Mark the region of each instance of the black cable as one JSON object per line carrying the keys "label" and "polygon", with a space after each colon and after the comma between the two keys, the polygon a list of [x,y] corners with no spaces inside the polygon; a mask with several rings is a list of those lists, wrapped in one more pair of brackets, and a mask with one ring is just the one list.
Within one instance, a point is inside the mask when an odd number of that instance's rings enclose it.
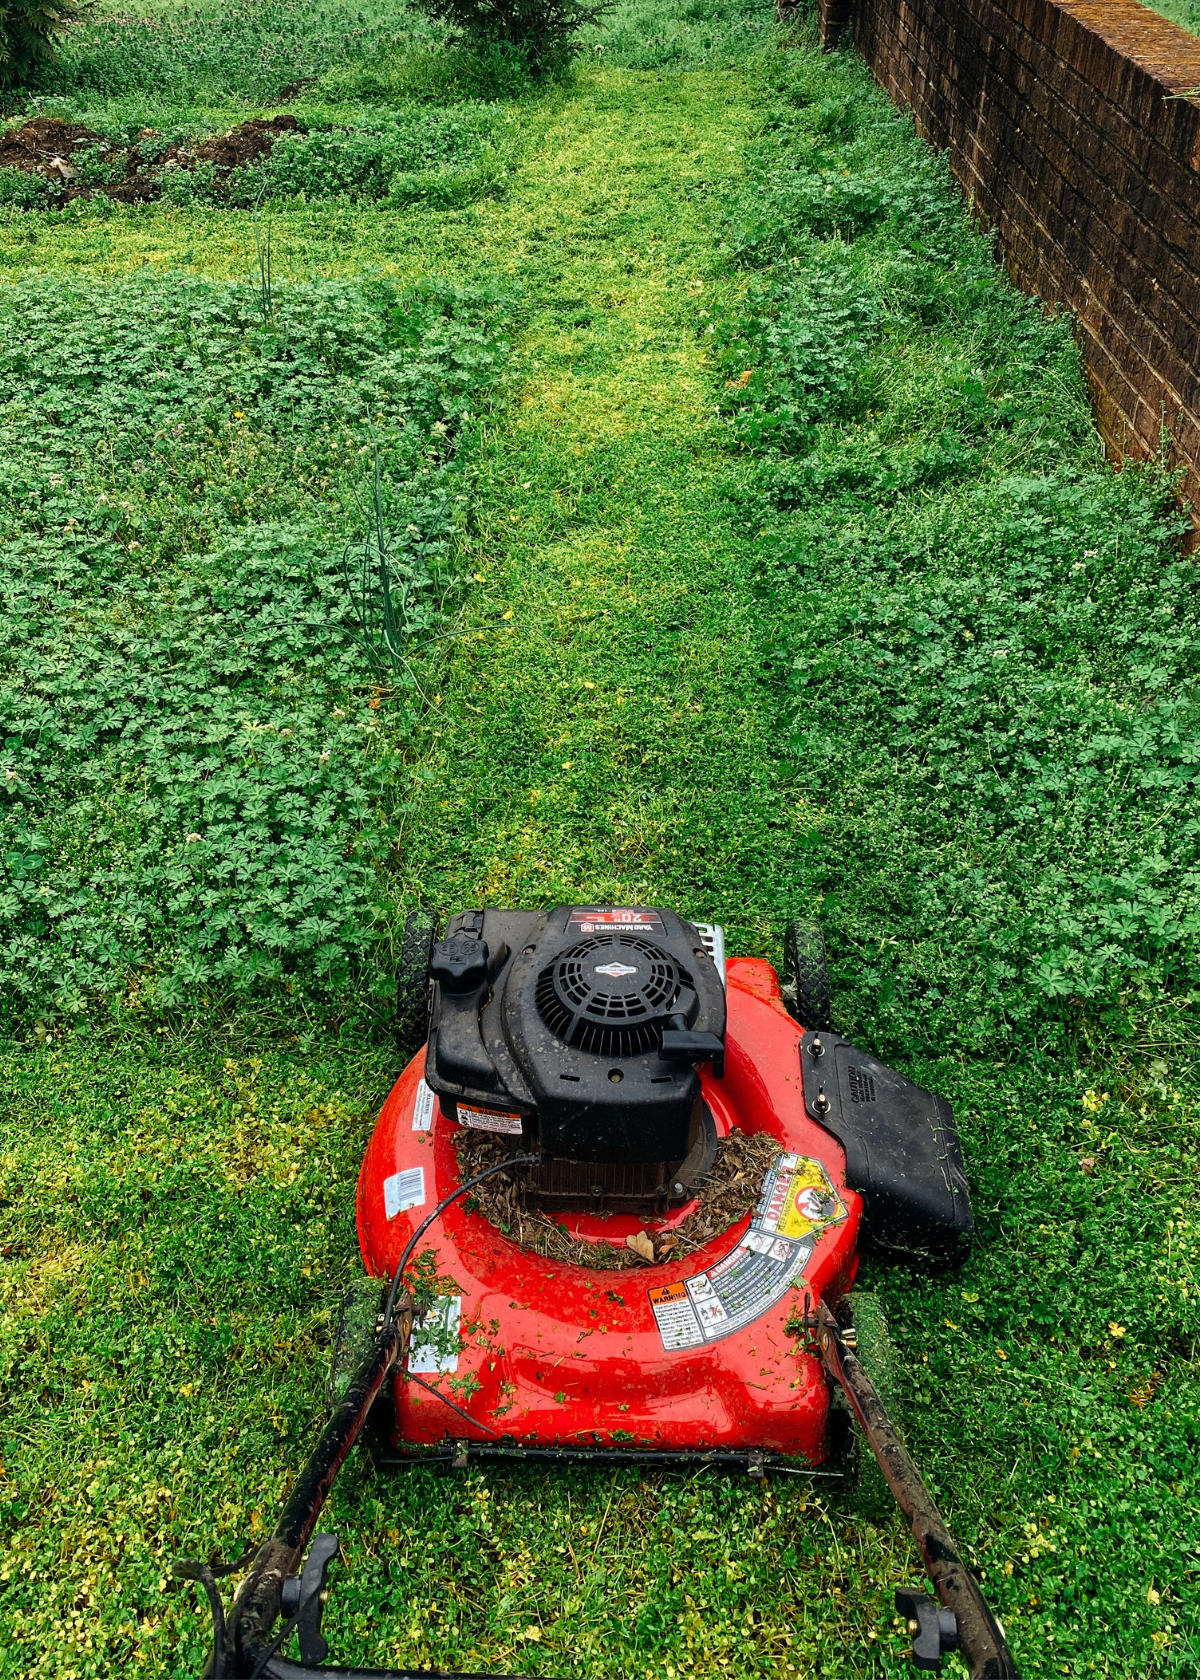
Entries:
{"label": "black cable", "polygon": [[455,1412],[468,1423],[475,1427],[482,1428],[496,1438],[500,1438],[500,1432],[473,1417],[430,1383],[411,1371],[405,1371],[401,1373],[403,1381],[414,1382]]}
{"label": "black cable", "polygon": [[440,1202],[418,1227],[403,1252],[392,1279],[384,1311],[383,1330],[388,1331],[393,1323],[395,1302],[398,1294],[404,1269],[422,1236],[438,1217],[457,1199],[488,1178],[513,1166],[539,1163],[542,1157],[539,1153],[528,1153],[509,1157],[486,1168],[466,1181]]}

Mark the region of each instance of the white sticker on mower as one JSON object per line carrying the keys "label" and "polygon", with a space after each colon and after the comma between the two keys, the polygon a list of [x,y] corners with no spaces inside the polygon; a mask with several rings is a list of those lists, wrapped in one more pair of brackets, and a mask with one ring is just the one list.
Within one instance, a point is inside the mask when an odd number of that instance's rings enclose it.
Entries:
{"label": "white sticker on mower", "polygon": [[433,1118],[434,1093],[422,1077],[418,1084],[413,1111],[412,1132],[425,1132],[431,1130]]}
{"label": "white sticker on mower", "polygon": [[520,1115],[507,1112],[489,1110],[465,1105],[460,1102],[458,1106],[458,1117],[461,1124],[470,1128],[487,1132],[518,1136],[522,1134],[522,1121]]}
{"label": "white sticker on mower", "polygon": [[413,1374],[452,1373],[457,1372],[460,1344],[461,1296],[437,1296],[424,1318],[413,1326],[407,1369]]}
{"label": "white sticker on mower", "polygon": [[702,1274],[648,1291],[664,1348],[669,1351],[696,1347],[725,1337],[747,1327],[785,1297],[811,1257],[821,1231],[845,1217],[845,1209],[819,1160],[784,1154],[770,1171],[750,1227],[734,1250]]}
{"label": "white sticker on mower", "polygon": [[424,1168],[419,1166],[398,1172],[385,1179],[383,1185],[385,1211],[388,1221],[408,1209],[425,1206],[426,1198]]}

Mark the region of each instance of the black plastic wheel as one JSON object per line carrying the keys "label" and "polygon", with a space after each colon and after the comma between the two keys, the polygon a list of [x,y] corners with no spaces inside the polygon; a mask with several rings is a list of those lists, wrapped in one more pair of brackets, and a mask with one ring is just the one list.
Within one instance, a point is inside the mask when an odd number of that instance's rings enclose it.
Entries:
{"label": "black plastic wheel", "polygon": [[789,1012],[808,1030],[831,1031],[830,990],[825,940],[818,922],[798,918],[790,922],[785,930],[784,947],[785,960],[784,995]]}
{"label": "black plastic wheel", "polygon": [[377,1321],[386,1295],[386,1281],[357,1275],[347,1287],[342,1301],[325,1390],[327,1412],[333,1410],[345,1396],[352,1378],[370,1350],[376,1334]]}
{"label": "black plastic wheel", "polygon": [[[874,1293],[855,1290],[840,1302],[837,1315],[843,1327],[853,1326],[858,1360],[882,1401],[894,1425],[903,1432],[899,1403],[897,1358],[881,1305]],[[894,1498],[868,1442],[852,1419],[843,1395],[838,1390],[839,1409],[844,1408],[841,1461],[845,1478],[840,1501],[844,1508],[877,1523],[886,1521],[896,1509]]]}
{"label": "black plastic wheel", "polygon": [[396,979],[396,1029],[401,1042],[415,1047],[424,1034],[427,1022],[429,970],[432,950],[437,931],[437,922],[430,912],[419,910],[408,915],[401,942]]}

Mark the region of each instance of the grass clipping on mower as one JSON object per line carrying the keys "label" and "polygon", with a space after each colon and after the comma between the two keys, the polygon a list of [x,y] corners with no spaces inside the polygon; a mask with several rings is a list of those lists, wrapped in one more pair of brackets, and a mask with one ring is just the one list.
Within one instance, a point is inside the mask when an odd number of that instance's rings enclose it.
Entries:
{"label": "grass clipping on mower", "polygon": [[[778,1141],[765,1133],[747,1135],[736,1129],[720,1140],[712,1170],[696,1194],[697,1206],[680,1225],[665,1231],[649,1219],[626,1247],[575,1239],[552,1215],[524,1207],[518,1185],[501,1173],[479,1186],[466,1202],[506,1236],[534,1254],[600,1270],[631,1269],[664,1262],[694,1252],[747,1215],[759,1201],[767,1172],[781,1152]],[[488,1133],[465,1130],[455,1139],[460,1175],[464,1179],[503,1159],[509,1151],[505,1139]]]}

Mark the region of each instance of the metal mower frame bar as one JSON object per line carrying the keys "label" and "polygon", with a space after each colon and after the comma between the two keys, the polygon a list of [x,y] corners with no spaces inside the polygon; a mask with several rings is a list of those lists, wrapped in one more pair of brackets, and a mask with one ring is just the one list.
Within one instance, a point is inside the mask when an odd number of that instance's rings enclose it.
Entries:
{"label": "metal mower frame bar", "polygon": [[[415,1312],[411,1296],[400,1293],[383,1319],[374,1341],[301,1472],[270,1538],[250,1557],[232,1565],[178,1564],[174,1574],[204,1586],[213,1616],[213,1648],[203,1673],[206,1680],[306,1680],[315,1674],[330,1680],[505,1680],[501,1676],[425,1670],[348,1668],[325,1665],[326,1644],[320,1629],[327,1569],[338,1548],[334,1536],[313,1533],[338,1471],[363,1430],[369,1411],[391,1371],[406,1359]],[[805,1331],[829,1378],[843,1390],[899,1507],[909,1521],[937,1599],[913,1588],[896,1591],[896,1608],[910,1620],[915,1667],[937,1673],[944,1652],[958,1648],[973,1680],[1020,1680],[1008,1645],[854,1350],[853,1339],[823,1302],[805,1314]],[[603,1464],[691,1463],[743,1469],[760,1478],[773,1465],[773,1455],[749,1453],[663,1453],[511,1447],[461,1441],[433,1454],[385,1457],[382,1463],[407,1465],[440,1460],[462,1466],[471,1459]],[[247,1561],[250,1566],[226,1617],[216,1577],[236,1572]],[[279,1654],[293,1629],[300,1639],[300,1663]]]}

